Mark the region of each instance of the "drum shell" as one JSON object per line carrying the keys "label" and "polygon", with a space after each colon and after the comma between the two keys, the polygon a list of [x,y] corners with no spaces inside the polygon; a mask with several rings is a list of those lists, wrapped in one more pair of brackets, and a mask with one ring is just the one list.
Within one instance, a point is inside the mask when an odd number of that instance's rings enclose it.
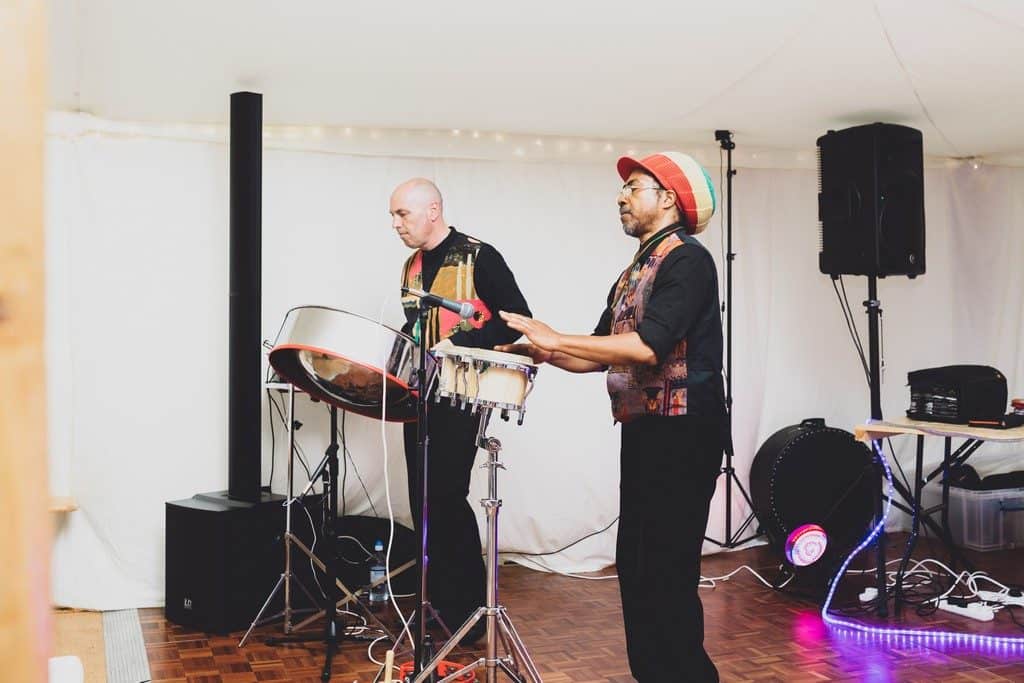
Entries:
{"label": "drum shell", "polygon": [[750,491],[754,512],[773,543],[781,547],[794,529],[804,524],[820,524],[829,536],[830,551],[848,548],[863,536],[873,516],[880,484],[871,452],[848,432],[827,426],[820,420],[806,420],[799,424],[781,429],[766,440],[755,456],[750,473]]}
{"label": "drum shell", "polygon": [[452,398],[470,405],[513,411],[523,412],[526,398],[531,389],[537,367],[529,357],[464,347],[450,346],[436,349],[434,353],[439,369],[438,384],[435,391],[439,400]]}

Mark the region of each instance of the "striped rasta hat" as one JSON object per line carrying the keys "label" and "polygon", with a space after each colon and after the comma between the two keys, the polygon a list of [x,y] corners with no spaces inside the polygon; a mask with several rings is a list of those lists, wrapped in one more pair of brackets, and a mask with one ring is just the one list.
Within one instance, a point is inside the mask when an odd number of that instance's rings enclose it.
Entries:
{"label": "striped rasta hat", "polygon": [[617,163],[617,170],[623,180],[627,180],[632,172],[639,169],[653,176],[664,188],[673,190],[677,197],[676,203],[686,224],[686,229],[689,234],[698,234],[704,230],[716,210],[716,195],[711,179],[704,168],[691,156],[679,152],[668,151],[649,155],[639,161],[630,157],[621,157]]}

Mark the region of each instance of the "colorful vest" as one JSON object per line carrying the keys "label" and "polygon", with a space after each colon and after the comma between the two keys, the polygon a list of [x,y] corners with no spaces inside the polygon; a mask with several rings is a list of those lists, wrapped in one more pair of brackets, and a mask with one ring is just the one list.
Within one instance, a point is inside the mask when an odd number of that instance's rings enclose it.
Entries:
{"label": "colorful vest", "polygon": [[[658,366],[636,365],[610,366],[607,375],[607,385],[615,420],[625,422],[644,415],[674,416],[687,414],[687,341],[684,337]],[[624,334],[635,331],[643,319],[645,306],[650,296],[658,269],[666,256],[674,249],[687,246],[676,232],[665,237],[647,254],[623,272],[616,287],[611,307],[611,334]]]}
{"label": "colorful vest", "polygon": [[[472,303],[477,312],[471,319],[463,320],[455,313],[439,307],[431,308],[428,314],[425,341],[428,348],[458,332],[481,328],[493,315],[477,294],[474,281],[474,269],[477,256],[482,243],[472,238],[467,238],[468,242],[452,246],[447,252],[428,292],[448,299]],[[422,290],[422,251],[418,250],[404,264],[402,276],[402,287]],[[408,293],[402,297],[402,303],[410,320],[416,319],[415,312],[419,299]],[[421,334],[418,319],[411,333],[416,343],[420,343]]]}

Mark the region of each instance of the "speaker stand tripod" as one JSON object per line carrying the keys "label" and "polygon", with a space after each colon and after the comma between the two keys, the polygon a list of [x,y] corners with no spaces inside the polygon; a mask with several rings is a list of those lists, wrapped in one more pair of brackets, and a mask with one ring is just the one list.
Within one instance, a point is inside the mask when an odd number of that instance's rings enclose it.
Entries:
{"label": "speaker stand tripod", "polygon": [[[733,340],[732,319],[733,306],[732,301],[733,285],[732,266],[736,255],[733,251],[732,240],[732,182],[736,173],[732,163],[732,153],[735,147],[730,130],[715,130],[715,137],[727,154],[726,192],[727,202],[726,210],[727,240],[725,264],[726,272],[725,284],[726,302],[723,306],[726,314],[726,364],[725,381],[726,395],[725,399],[727,415],[729,440],[725,452],[725,464],[718,473],[725,476],[725,537],[721,542],[705,535],[706,540],[720,547],[731,549],[738,547],[759,537],[763,532],[759,530],[752,536],[741,540],[740,538],[756,518],[753,512],[753,504],[750,496],[737,476],[733,463],[734,448],[732,442],[733,414],[732,381],[732,344]],[[741,525],[733,533],[732,526],[733,485],[737,487],[751,511]]]}
{"label": "speaker stand tripod", "polygon": [[[499,460],[500,440],[485,435],[492,408],[486,407],[480,410],[481,414],[477,437],[478,446],[488,451],[488,462],[481,467],[488,469],[488,497],[480,501],[487,515],[487,545],[486,564],[487,582],[486,605],[478,608],[457,630],[415,677],[412,683],[422,683],[430,678],[444,658],[458,645],[480,619],[486,619],[486,644],[484,656],[441,679],[439,683],[454,681],[464,674],[484,668],[486,683],[496,683],[498,670],[503,671],[511,680],[521,683],[529,680],[535,683],[542,683],[540,676],[505,608],[497,603],[498,573],[498,512],[503,502],[497,497],[497,469],[506,469]],[[500,637],[506,656],[498,657],[497,642]],[[527,678],[520,671],[520,667],[525,669]]]}
{"label": "speaker stand tripod", "polygon": [[[880,341],[880,323],[882,312],[877,290],[877,277],[871,274],[868,278],[868,298],[863,302],[868,316],[869,328],[869,375],[871,414],[872,420],[882,420],[882,414],[880,394],[881,376]],[[876,543],[876,587],[878,591],[878,601],[877,614],[881,617],[888,617],[886,557],[885,547],[886,539],[884,525],[880,528]],[[884,523],[884,495],[880,483],[876,498],[876,525]],[[881,450],[881,441],[872,442],[873,456]],[[884,470],[880,455],[877,460],[879,474],[884,479]]]}

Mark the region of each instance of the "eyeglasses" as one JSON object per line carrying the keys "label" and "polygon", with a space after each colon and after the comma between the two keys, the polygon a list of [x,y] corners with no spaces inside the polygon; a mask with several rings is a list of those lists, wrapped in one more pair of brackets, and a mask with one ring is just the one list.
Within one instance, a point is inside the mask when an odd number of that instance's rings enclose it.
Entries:
{"label": "eyeglasses", "polygon": [[630,197],[633,193],[645,190],[656,190],[661,191],[665,189],[659,186],[645,186],[626,184],[625,183],[620,190],[619,194],[628,197]]}

